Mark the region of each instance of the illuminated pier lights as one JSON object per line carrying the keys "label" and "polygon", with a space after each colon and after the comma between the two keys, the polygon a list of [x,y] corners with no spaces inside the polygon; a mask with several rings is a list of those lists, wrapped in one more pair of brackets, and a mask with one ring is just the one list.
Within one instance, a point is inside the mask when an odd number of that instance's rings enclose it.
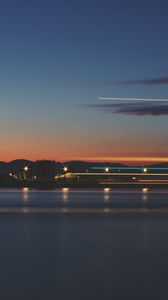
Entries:
{"label": "illuminated pier lights", "polygon": [[66,166],[63,167],[63,172],[66,173],[68,172],[68,167]]}
{"label": "illuminated pier lights", "polygon": [[110,168],[109,167],[105,167],[105,171],[104,169],[105,173],[109,173],[110,172]]}

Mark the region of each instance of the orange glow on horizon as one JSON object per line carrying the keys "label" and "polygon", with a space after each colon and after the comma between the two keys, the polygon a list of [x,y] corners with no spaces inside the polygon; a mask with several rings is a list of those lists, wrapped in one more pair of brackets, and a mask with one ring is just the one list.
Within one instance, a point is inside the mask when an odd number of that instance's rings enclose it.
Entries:
{"label": "orange glow on horizon", "polygon": [[163,157],[137,156],[128,157],[128,156],[97,156],[92,157],[88,156],[88,157],[71,156],[65,157],[67,156],[61,157],[48,156],[43,155],[42,157],[32,157],[28,156],[22,157],[17,157],[6,160],[5,161],[7,162],[18,159],[32,160],[33,161],[45,159],[51,160],[63,163],[67,161],[76,161],[95,162],[103,162],[114,163],[112,162],[119,163],[127,163],[131,165],[135,165],[136,163],[140,163],[142,164],[147,163],[145,164],[156,163],[164,163],[168,162],[168,157]]}
{"label": "orange glow on horizon", "polygon": [[[97,162],[103,162],[107,163],[112,162],[125,163],[132,165],[138,163],[142,165],[146,164],[155,163],[168,162],[167,147],[167,142],[164,144],[158,141],[152,136],[151,141],[145,137],[141,137],[135,141],[133,137],[127,141],[127,138],[122,139],[116,138],[114,129],[114,138],[108,138],[108,131],[105,136],[92,138],[92,133],[84,136],[83,133],[79,136],[78,132],[73,134],[70,137],[63,133],[53,136],[47,132],[38,136],[37,132],[22,135],[17,133],[13,136],[7,135],[1,137],[1,153],[0,160],[8,162],[18,159],[22,159],[34,161],[46,159],[49,160],[54,160],[63,163],[74,160]],[[109,167],[106,163],[104,167]]]}
{"label": "orange glow on horizon", "polygon": [[141,156],[135,157],[137,156],[133,157],[121,156],[116,157],[110,156],[106,156],[108,157],[85,157],[81,158],[82,160],[87,161],[91,161],[96,162],[94,161],[101,162],[107,161],[110,162],[135,162],[133,163],[140,162],[155,162],[159,163],[164,162],[168,162],[168,157],[151,157],[149,156],[145,157]]}

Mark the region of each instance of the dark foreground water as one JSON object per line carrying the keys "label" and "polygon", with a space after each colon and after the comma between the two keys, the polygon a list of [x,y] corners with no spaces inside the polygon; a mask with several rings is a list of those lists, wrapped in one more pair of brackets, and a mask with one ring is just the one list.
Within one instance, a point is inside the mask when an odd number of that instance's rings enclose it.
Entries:
{"label": "dark foreground water", "polygon": [[[84,191],[72,192],[68,190],[60,191],[41,192],[24,190],[24,191],[0,191],[0,208],[33,207],[40,208],[50,207],[47,213],[36,212],[31,214],[29,210],[0,211],[0,299],[4,300],[9,299],[39,299],[74,300],[87,299],[104,300],[137,299],[168,299],[168,214],[158,212],[152,213],[146,211],[122,214],[115,214],[102,210],[94,212],[94,208],[115,207],[127,207],[135,206],[140,209],[144,206],[159,208],[159,201],[162,208],[166,207],[168,200],[168,191],[142,191],[138,190],[132,191]],[[78,213],[74,211],[58,212],[51,213],[54,207],[74,207],[80,206],[80,210],[87,207],[86,213]],[[87,212],[88,208],[92,208],[92,213]]]}

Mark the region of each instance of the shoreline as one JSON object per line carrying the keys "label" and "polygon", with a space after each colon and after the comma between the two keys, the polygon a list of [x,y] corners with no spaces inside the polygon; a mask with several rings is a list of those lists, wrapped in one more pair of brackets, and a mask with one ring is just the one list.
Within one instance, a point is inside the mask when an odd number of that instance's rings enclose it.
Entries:
{"label": "shoreline", "polygon": [[46,189],[57,189],[61,188],[84,189],[94,189],[111,188],[120,189],[125,188],[134,189],[141,188],[168,189],[168,183],[162,182],[157,182],[159,183],[153,182],[140,182],[142,183],[137,182],[133,183],[134,182],[124,182],[104,183],[67,183],[69,182],[59,183],[51,181],[41,181],[37,182],[27,181],[19,181],[17,182],[12,182],[0,183],[0,187],[1,189],[8,188],[16,188],[16,189],[21,188],[25,188]]}

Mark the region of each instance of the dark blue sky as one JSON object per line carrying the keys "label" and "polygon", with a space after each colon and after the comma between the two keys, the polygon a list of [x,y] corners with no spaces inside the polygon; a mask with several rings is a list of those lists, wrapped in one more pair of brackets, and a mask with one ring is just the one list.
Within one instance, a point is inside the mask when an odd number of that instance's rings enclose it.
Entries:
{"label": "dark blue sky", "polygon": [[166,131],[167,121],[167,114],[164,113],[157,117],[150,114],[138,116],[113,113],[91,106],[97,104],[97,96],[127,97],[164,98],[168,97],[168,84],[112,84],[108,82],[131,80],[161,78],[168,76],[168,41],[167,36],[168,20],[167,16],[168,6],[167,1],[123,1],[95,1],[53,0],[43,1],[6,0],[0,2],[0,102],[1,106],[0,117],[0,130],[2,142],[2,159],[10,159],[22,156],[33,159],[40,158],[66,159],[77,158],[101,158],[121,156],[138,157],[167,157],[168,144]]}

